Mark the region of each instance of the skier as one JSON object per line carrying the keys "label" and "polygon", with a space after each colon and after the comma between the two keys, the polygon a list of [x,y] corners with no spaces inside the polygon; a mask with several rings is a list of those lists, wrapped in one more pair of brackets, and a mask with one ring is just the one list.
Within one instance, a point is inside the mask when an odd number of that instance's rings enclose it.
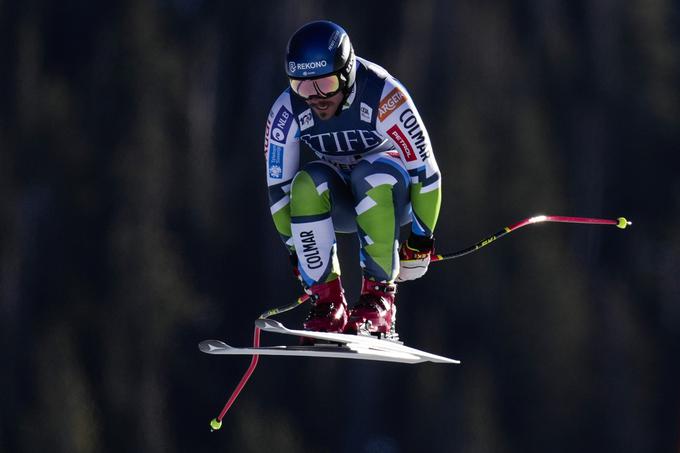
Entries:
{"label": "skier", "polygon": [[[295,31],[288,43],[285,62],[289,85],[274,103],[266,123],[265,144],[270,210],[277,230],[289,251],[295,273],[311,296],[312,307],[303,325],[306,330],[351,333],[365,330],[374,335],[389,337],[395,334],[396,308],[395,301],[396,283],[419,278],[427,271],[434,248],[433,234],[441,203],[440,174],[426,129],[410,96],[402,84],[381,67],[357,56],[344,29],[330,21],[314,21]],[[362,285],[359,301],[349,310],[344,296],[336,247],[336,233],[357,233],[360,243],[360,265],[362,269]],[[309,148],[319,158],[299,168],[300,147]],[[411,222],[409,238],[399,245],[400,227]]]}

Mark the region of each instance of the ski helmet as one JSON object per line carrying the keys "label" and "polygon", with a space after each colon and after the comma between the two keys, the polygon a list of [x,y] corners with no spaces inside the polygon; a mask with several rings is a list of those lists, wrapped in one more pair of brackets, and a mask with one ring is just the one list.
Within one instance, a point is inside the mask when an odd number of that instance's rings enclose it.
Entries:
{"label": "ski helmet", "polygon": [[356,58],[349,37],[344,29],[335,23],[328,21],[314,21],[304,25],[293,34],[288,43],[286,57],[286,72],[289,78],[294,80],[315,79],[333,74],[337,75],[341,84],[340,88],[346,97],[354,83],[356,74]]}

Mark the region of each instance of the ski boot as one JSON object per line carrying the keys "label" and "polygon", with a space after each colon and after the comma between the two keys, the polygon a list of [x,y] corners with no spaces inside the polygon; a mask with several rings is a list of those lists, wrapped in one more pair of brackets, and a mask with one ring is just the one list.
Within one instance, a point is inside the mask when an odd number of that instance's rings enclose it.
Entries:
{"label": "ski boot", "polygon": [[398,335],[396,331],[396,307],[395,303],[396,285],[392,283],[379,282],[363,277],[361,294],[357,304],[351,309],[348,322],[344,333],[365,335],[370,334],[380,338],[398,341]]}
{"label": "ski boot", "polygon": [[348,316],[347,304],[345,298],[340,278],[339,277],[329,282],[316,284],[310,287],[307,291],[311,295],[310,299],[312,306],[309,314],[303,324],[304,329],[309,331],[330,332],[338,333],[343,332],[347,322]]}

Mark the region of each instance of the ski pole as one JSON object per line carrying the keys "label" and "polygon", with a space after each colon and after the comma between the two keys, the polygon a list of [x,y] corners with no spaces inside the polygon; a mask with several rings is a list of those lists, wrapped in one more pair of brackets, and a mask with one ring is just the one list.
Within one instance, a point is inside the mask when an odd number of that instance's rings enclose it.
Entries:
{"label": "ski pole", "polygon": [[[259,361],[259,355],[253,355],[249,366],[218,416],[210,421],[211,431],[219,430],[222,425],[222,420],[242,390],[254,371]],[[284,306],[271,309],[260,315],[259,319],[265,319],[271,316],[286,312],[302,304],[308,300],[310,296],[305,294],[292,303]],[[260,329],[255,326],[253,337],[253,348],[258,348],[260,344]]]}
{"label": "ski pole", "polygon": [[624,229],[633,223],[622,217],[615,219],[586,218],[582,217],[571,217],[547,215],[539,215],[522,220],[510,226],[507,226],[497,232],[473,245],[457,251],[443,254],[434,254],[431,258],[431,262],[435,262],[458,258],[474,252],[492,243],[510,233],[525,226],[545,222],[571,223],[582,224],[613,225],[621,229]]}
{"label": "ski pole", "polygon": [[[541,215],[522,220],[510,226],[505,227],[492,235],[466,248],[450,253],[432,255],[431,261],[435,262],[458,258],[474,252],[488,245],[513,231],[528,225],[545,222],[610,225],[616,226],[620,229],[624,229],[633,223],[620,216],[617,220],[609,219]],[[222,420],[241,392],[254,371],[258,363],[259,355],[254,354],[248,368],[229,398],[219,415],[210,422],[211,431],[219,430],[222,425]],[[261,320],[294,309],[308,300],[310,296],[305,294],[292,303],[288,305],[271,309],[259,316]],[[255,326],[253,337],[253,348],[259,347],[260,341],[260,329]]]}

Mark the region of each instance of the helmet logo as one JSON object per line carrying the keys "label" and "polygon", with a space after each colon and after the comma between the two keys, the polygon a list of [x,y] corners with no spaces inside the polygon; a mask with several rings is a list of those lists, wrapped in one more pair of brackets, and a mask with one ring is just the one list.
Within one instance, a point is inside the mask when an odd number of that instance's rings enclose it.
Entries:
{"label": "helmet logo", "polygon": [[335,30],[331,36],[328,43],[328,50],[330,51],[334,49],[337,45],[339,40],[338,39],[340,35],[340,31],[336,30]]}
{"label": "helmet logo", "polygon": [[299,70],[305,71],[301,74],[304,76],[311,75],[315,74],[314,70],[327,67],[328,64],[326,60],[318,60],[320,61],[315,61],[303,63],[296,63],[292,61],[289,62],[288,67],[289,72],[292,74]]}

